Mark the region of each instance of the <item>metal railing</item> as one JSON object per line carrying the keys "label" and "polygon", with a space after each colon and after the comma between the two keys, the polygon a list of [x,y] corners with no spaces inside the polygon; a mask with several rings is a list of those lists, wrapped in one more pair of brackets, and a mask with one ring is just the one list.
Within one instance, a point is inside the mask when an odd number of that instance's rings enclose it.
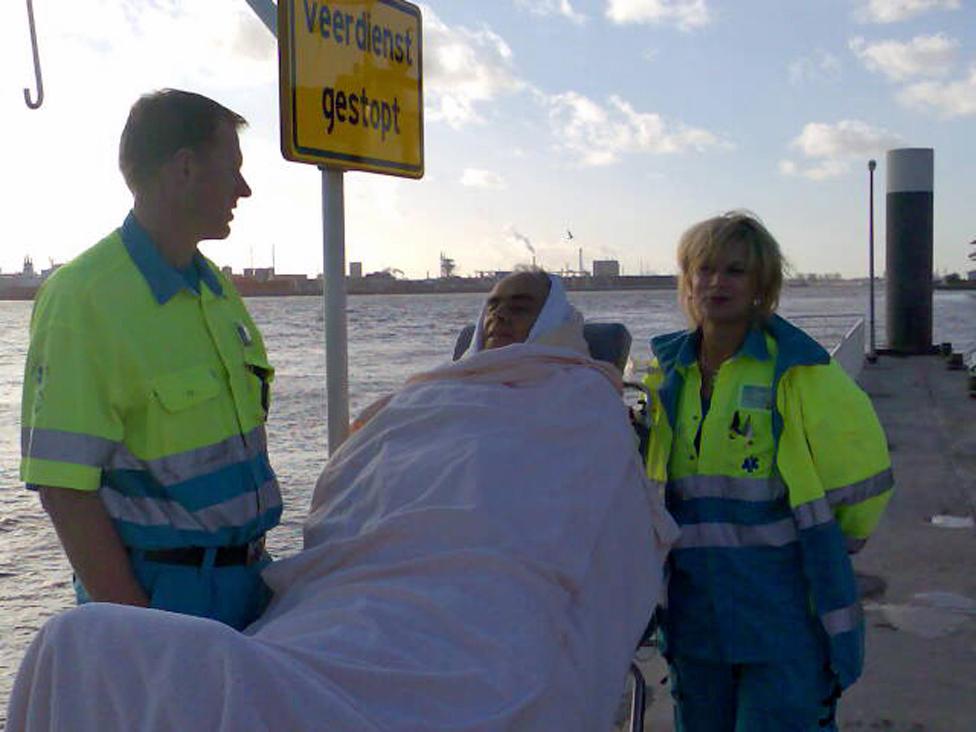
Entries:
{"label": "metal railing", "polygon": [[[826,348],[830,354],[844,369],[852,379],[856,379],[863,368],[865,356],[866,334],[865,318],[860,313],[839,313],[835,314],[810,315],[804,314],[789,316],[789,320],[803,329]],[[846,331],[839,330],[848,323]]]}
{"label": "metal railing", "polygon": [[865,358],[865,321],[862,316],[853,324],[840,342],[830,350],[832,356],[848,374],[852,379],[856,380],[863,369]]}

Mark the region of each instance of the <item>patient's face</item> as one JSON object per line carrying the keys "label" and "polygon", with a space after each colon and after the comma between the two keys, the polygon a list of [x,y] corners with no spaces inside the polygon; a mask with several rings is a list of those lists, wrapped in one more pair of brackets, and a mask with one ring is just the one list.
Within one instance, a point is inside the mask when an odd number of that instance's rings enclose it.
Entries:
{"label": "patient's face", "polygon": [[496,284],[490,293],[488,298],[483,329],[483,349],[498,348],[516,343],[525,342],[548,296],[549,284],[546,277],[531,273],[517,273],[507,277]]}

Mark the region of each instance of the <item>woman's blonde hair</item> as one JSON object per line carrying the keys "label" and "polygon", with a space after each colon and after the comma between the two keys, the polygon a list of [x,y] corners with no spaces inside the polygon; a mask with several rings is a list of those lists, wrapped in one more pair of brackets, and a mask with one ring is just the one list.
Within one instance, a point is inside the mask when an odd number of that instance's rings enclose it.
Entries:
{"label": "woman's blonde hair", "polygon": [[745,242],[748,252],[746,265],[747,271],[754,279],[757,292],[754,307],[755,318],[759,321],[767,319],[777,308],[783,280],[784,260],[779,244],[755,215],[747,211],[735,210],[697,223],[684,232],[679,242],[677,254],[679,269],[678,295],[681,306],[695,326],[701,325],[702,317],[696,310],[692,297],[692,278],[702,265],[714,263],[722,251],[734,242]]}

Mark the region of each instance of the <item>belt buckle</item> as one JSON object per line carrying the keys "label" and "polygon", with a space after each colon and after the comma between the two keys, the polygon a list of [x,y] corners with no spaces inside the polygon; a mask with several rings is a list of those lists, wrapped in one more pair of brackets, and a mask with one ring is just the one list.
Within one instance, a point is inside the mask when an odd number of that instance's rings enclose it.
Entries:
{"label": "belt buckle", "polygon": [[265,537],[262,535],[261,537],[249,543],[247,549],[246,564],[249,565],[256,563],[262,559],[264,553],[265,541]]}

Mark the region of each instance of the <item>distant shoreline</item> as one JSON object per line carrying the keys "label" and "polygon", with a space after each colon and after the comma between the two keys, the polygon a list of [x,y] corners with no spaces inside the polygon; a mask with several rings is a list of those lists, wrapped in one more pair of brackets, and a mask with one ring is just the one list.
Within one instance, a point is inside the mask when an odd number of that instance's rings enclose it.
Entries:
{"label": "distant shoreline", "polygon": [[[496,280],[489,278],[455,278],[424,280],[415,280],[388,278],[354,278],[346,277],[347,295],[430,295],[489,292]],[[569,292],[600,292],[677,290],[677,277],[673,275],[651,275],[647,276],[585,277],[567,277],[563,280]],[[293,276],[285,276],[262,280],[233,275],[232,280],[241,297],[273,297],[322,296],[322,279]],[[784,283],[786,288],[821,288],[867,285],[867,278],[844,279],[788,280]],[[0,301],[24,301],[33,299],[39,286],[16,286],[0,289]],[[976,291],[976,280],[961,280],[957,282],[933,282],[933,291]],[[882,287],[885,280],[875,279],[875,287]]]}
{"label": "distant shoreline", "polygon": [[947,283],[943,282],[934,284],[934,290],[951,291],[959,290],[958,291],[976,290],[976,280],[963,280],[953,283]]}

